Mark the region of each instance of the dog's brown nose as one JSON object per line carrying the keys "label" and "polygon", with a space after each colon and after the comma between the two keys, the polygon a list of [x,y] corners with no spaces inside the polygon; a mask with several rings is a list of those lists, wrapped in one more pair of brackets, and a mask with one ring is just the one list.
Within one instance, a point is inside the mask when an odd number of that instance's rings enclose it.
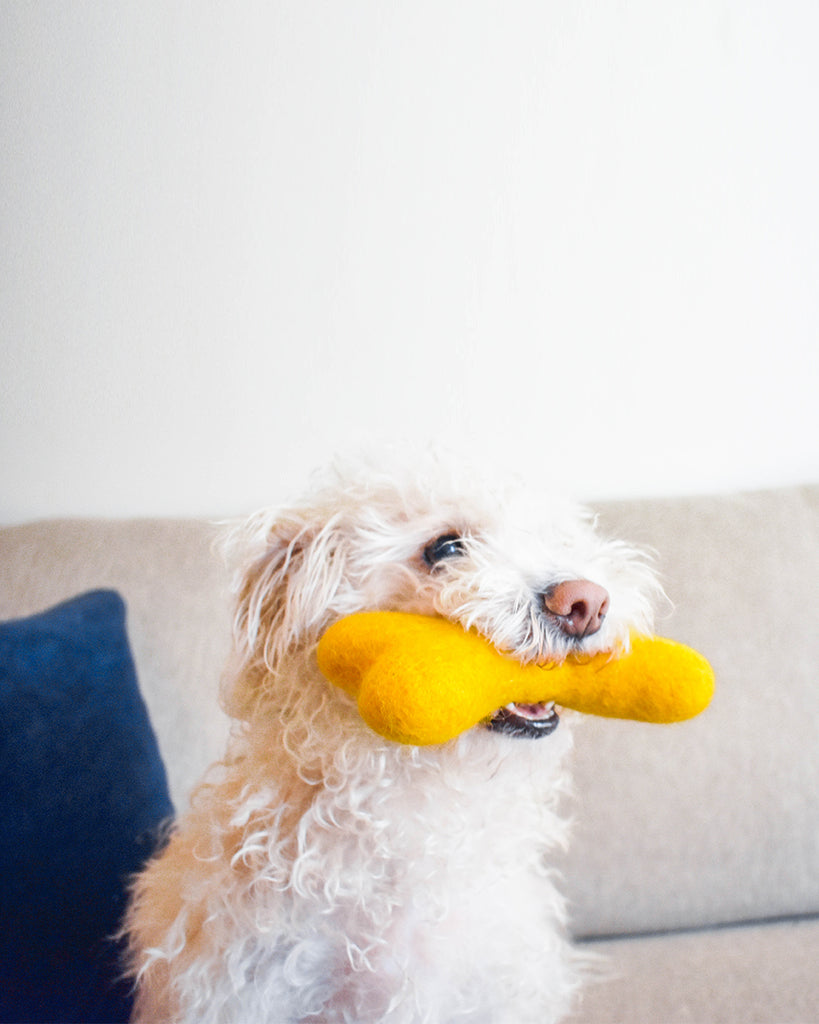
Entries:
{"label": "dog's brown nose", "polygon": [[609,594],[603,587],[588,580],[578,579],[561,582],[544,592],[543,601],[546,612],[556,621],[560,628],[567,636],[581,638],[596,633],[601,627],[609,606]]}

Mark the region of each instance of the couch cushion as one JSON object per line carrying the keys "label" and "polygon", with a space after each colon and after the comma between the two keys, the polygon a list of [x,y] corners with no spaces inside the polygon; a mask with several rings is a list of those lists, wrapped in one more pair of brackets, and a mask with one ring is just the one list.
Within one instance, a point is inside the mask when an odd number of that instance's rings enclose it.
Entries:
{"label": "couch cushion", "polygon": [[117,950],[109,938],[117,929],[126,900],[125,884],[155,847],[161,823],[172,815],[163,766],[137,682],[126,635],[124,605],[117,593],[96,590],[26,619],[0,624],[0,869],[4,881],[0,898],[0,1019],[7,1021],[116,1021],[129,1019],[129,990],[118,978]]}
{"label": "couch cushion", "polygon": [[698,719],[670,727],[587,719],[578,724],[575,766],[575,836],[563,865],[577,935],[600,935],[650,931],[819,912],[819,487],[807,487],[742,495],[627,502],[604,508],[601,529],[653,547],[673,608],[658,624],[658,631],[694,646],[710,659],[716,671],[717,689],[712,706]]}
{"label": "couch cushion", "polygon": [[593,942],[581,948],[603,958],[596,968],[603,980],[587,985],[576,1014],[564,1024],[749,1024],[780,1024],[815,1021],[819,1004],[819,919],[808,919],[752,924],[739,927]]}

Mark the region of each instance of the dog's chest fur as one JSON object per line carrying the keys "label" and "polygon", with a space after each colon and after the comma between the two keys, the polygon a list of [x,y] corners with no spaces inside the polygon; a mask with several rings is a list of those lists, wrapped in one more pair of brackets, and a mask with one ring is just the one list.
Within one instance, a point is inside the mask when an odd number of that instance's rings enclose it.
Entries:
{"label": "dog's chest fur", "polygon": [[[560,762],[569,744],[568,729],[562,741],[552,736],[548,750],[477,731],[444,748],[422,751],[371,742],[351,744],[344,764],[307,765],[271,784],[270,767],[276,739],[267,744],[257,730],[216,787],[203,792],[161,861],[152,890],[165,883],[168,918],[189,923],[178,957],[198,967],[177,977],[192,990],[164,996],[174,1006],[170,1019],[285,1023],[307,1021],[407,1024],[463,1021],[520,1024],[549,1021],[565,1009],[574,981],[569,949],[560,937],[563,906],[544,869],[544,835],[558,843],[565,832],[553,806],[562,783]],[[144,1001],[141,1020],[157,1019],[157,1008]],[[143,935],[143,943],[162,942],[163,921],[155,936]]]}

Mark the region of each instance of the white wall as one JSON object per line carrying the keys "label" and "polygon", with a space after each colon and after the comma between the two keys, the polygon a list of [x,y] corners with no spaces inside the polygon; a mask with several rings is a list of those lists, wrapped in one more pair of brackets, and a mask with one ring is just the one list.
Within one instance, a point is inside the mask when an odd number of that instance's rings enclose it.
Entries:
{"label": "white wall", "polygon": [[819,61],[819,5],[813,0],[329,0],[185,3],[163,0],[0,0],[0,231],[0,520],[63,514],[223,514],[284,497],[331,453],[370,438],[436,438],[565,485],[584,498],[754,487],[819,479]]}

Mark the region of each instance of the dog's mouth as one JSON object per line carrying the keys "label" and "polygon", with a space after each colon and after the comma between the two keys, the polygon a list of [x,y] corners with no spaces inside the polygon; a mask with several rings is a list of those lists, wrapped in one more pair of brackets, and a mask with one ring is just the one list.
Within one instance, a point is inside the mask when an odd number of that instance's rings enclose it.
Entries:
{"label": "dog's mouth", "polygon": [[559,724],[559,717],[554,702],[542,703],[521,703],[513,702],[497,710],[485,724],[490,730],[514,737],[536,739],[552,734]]}

